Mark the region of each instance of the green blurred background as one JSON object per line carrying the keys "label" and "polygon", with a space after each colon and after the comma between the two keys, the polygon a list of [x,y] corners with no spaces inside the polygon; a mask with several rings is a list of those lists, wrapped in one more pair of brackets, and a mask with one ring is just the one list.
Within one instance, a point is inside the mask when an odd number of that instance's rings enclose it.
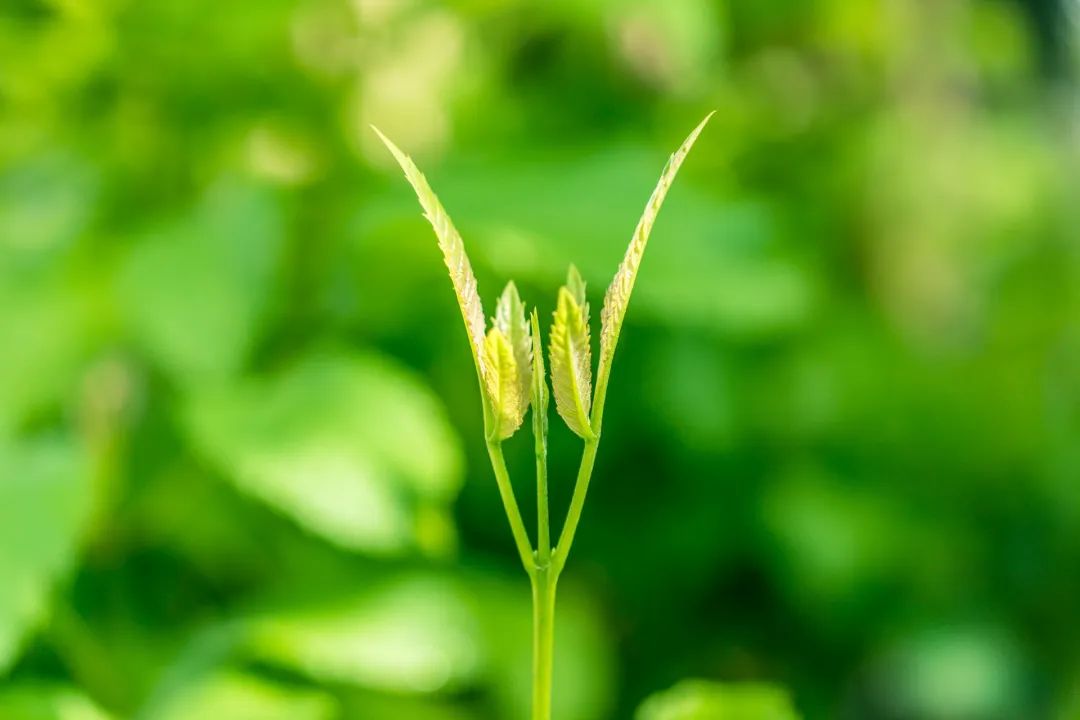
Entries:
{"label": "green blurred background", "polygon": [[[341,719],[492,720],[525,718],[529,695],[529,597],[485,455],[474,371],[449,282],[417,201],[367,124],[376,122],[423,166],[466,239],[488,308],[510,277],[547,322],[568,263],[581,267],[596,309],[665,158],[709,109],[719,110],[682,171],[653,235],[616,361],[596,477],[560,596],[556,681],[557,720],[631,719],[644,699],[688,677],[725,682],[766,699],[786,689],[804,717],[952,720],[1080,718],[1080,4],[1069,0],[3,0],[0,4],[0,717],[4,720],[326,720]],[[580,444],[552,415],[552,494],[559,519],[568,500]],[[523,511],[533,517],[531,440],[523,432],[507,449]],[[652,704],[638,718],[759,718],[736,709],[665,715]]]}

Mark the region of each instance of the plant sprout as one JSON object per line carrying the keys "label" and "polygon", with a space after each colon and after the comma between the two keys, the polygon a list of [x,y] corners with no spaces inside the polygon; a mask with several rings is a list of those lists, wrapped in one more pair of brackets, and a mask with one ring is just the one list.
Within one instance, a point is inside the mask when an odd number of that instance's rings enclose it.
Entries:
{"label": "plant sprout", "polygon": [[[612,362],[627,308],[653,224],[679,169],[701,131],[712,116],[710,112],[669,159],[637,225],[623,259],[605,295],[602,311],[598,366],[594,385],[588,303],[583,278],[572,264],[565,284],[559,289],[548,344],[551,385],[557,411],[568,427],[584,441],[583,453],[568,513],[556,544],[551,543],[547,482],[548,390],[537,310],[532,309],[528,319],[516,286],[509,281],[499,299],[489,328],[476,282],[462,239],[441,203],[411,159],[377,129],[373,128],[401,166],[436,234],[455,291],[471,347],[481,395],[487,450],[520,559],[531,581],[533,606],[533,720],[550,720],[556,588],[575,537],[588,490],[599,443]],[[503,454],[502,443],[520,429],[530,405],[535,444],[538,529],[535,550],[523,523]]]}

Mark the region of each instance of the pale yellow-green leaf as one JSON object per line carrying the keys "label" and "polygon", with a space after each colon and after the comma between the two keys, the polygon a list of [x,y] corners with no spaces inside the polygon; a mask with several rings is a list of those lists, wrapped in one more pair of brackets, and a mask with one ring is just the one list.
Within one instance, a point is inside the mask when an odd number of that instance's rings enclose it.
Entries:
{"label": "pale yellow-green leaf", "polygon": [[650,233],[667,193],[671,186],[681,165],[701,132],[714,113],[710,113],[692,132],[668,161],[638,223],[624,257],[606,294],[601,314],[602,325],[600,359],[601,368],[609,367],[618,339],[622,324]]}
{"label": "pale yellow-green leaf", "polygon": [[590,438],[594,436],[590,420],[592,369],[587,303],[580,303],[574,293],[583,298],[584,284],[572,267],[568,284],[560,289],[549,344],[551,375],[557,410],[572,431],[584,438]]}
{"label": "pale yellow-green leaf", "polygon": [[482,378],[486,373],[483,349],[485,330],[485,318],[476,280],[461,237],[441,203],[424,176],[409,157],[373,125],[373,129],[394,156],[417,195],[426,217],[435,231],[457,298],[472,348],[478,371]]}
{"label": "pale yellow-green leaf", "polygon": [[486,390],[492,413],[493,431],[498,439],[507,439],[521,426],[525,410],[525,406],[520,390],[518,367],[509,341],[499,328],[492,328],[486,336],[484,346],[486,367],[485,378]]}
{"label": "pale yellow-green leaf", "polygon": [[519,394],[522,404],[522,414],[527,410],[531,397],[533,369],[533,340],[530,334],[530,328],[525,316],[525,311],[515,284],[511,281],[507,285],[499,299],[492,325],[501,331],[508,340],[512,349],[517,369]]}

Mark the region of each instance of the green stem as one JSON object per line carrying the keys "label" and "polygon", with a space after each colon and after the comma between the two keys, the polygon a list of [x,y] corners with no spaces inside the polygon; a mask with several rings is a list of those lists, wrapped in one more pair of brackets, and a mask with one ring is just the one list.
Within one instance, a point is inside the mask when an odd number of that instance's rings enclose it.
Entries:
{"label": "green stem", "polygon": [[551,720],[552,704],[554,629],[557,574],[551,566],[544,566],[539,568],[532,578],[533,614],[533,704],[532,720]]}
{"label": "green stem", "polygon": [[534,428],[536,464],[538,539],[537,552],[537,566],[544,567],[550,565],[551,555],[549,504],[547,476],[547,455],[545,419],[539,413],[534,411]]}
{"label": "green stem", "polygon": [[536,572],[536,565],[533,555],[531,546],[513,491],[502,450],[501,442],[489,439],[487,445],[490,459],[496,478],[500,494],[511,528],[512,533],[523,565],[530,577],[534,576]]}
{"label": "green stem", "polygon": [[568,514],[557,545],[552,556],[552,565],[557,576],[561,571],[565,563],[574,539],[581,516],[591,478],[599,441],[598,436],[585,442],[582,458]]}

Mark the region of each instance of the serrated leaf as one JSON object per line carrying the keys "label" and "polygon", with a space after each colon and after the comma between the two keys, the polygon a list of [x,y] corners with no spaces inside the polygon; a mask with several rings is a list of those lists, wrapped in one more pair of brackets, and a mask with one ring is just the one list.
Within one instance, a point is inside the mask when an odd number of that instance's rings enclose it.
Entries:
{"label": "serrated leaf", "polygon": [[486,372],[484,354],[485,318],[476,280],[461,237],[443,206],[423,175],[410,158],[380,131],[372,125],[372,128],[394,156],[417,195],[426,217],[435,231],[457,298],[472,348],[479,375],[486,380]]}
{"label": "serrated leaf", "polygon": [[643,255],[651,230],[665,198],[682,164],[699,135],[714,114],[710,113],[690,134],[668,161],[638,223],[624,257],[606,293],[601,315],[602,324],[600,362],[602,368],[610,365]]}
{"label": "serrated leaf", "polygon": [[509,341],[517,367],[518,391],[522,404],[521,411],[523,416],[530,403],[533,372],[533,341],[530,335],[530,328],[525,316],[524,308],[515,285],[511,280],[507,285],[499,299],[493,324],[495,328],[499,329]]}
{"label": "serrated leaf", "polygon": [[570,429],[583,438],[593,438],[590,418],[592,373],[588,305],[577,300],[584,297],[584,284],[572,266],[567,283],[560,289],[551,334],[549,347],[552,383],[558,412]]}
{"label": "serrated leaf", "polygon": [[486,368],[485,380],[487,394],[492,410],[495,434],[500,439],[509,438],[521,425],[525,411],[525,405],[521,391],[518,366],[510,342],[500,329],[492,328],[487,334],[484,345]]}

